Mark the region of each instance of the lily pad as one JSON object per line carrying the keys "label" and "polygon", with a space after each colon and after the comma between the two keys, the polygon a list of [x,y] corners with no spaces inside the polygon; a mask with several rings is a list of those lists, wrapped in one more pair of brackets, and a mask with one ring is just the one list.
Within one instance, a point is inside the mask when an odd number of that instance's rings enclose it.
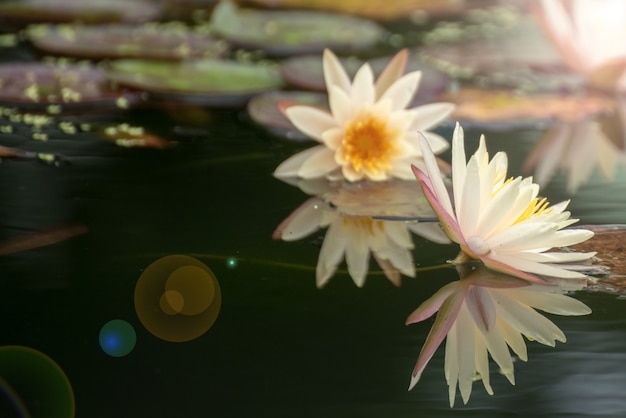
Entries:
{"label": "lily pad", "polygon": [[214,106],[244,106],[250,98],[259,93],[282,87],[283,81],[278,71],[274,66],[257,64],[247,64],[231,61],[209,59],[179,62],[171,62],[151,60],[113,60],[107,67],[107,75],[114,81],[122,85],[149,92],[151,100],[178,101]]}
{"label": "lily pad", "polygon": [[582,95],[572,95],[552,93],[535,93],[521,95],[511,90],[487,90],[471,87],[465,87],[453,93],[446,93],[439,96],[439,100],[457,104],[450,118],[456,120],[465,125],[484,126],[494,129],[509,129],[515,127],[532,127],[548,125],[556,121],[574,121],[586,117],[596,116],[612,112],[614,108],[614,101],[610,97],[592,94]]}
{"label": "lily pad", "polygon": [[171,59],[176,60],[194,58],[214,58],[223,55],[229,46],[223,41],[214,39],[208,34],[191,28],[179,22],[159,23],[152,22],[139,26],[120,24],[90,25],[75,24],[49,25],[36,25],[29,27],[28,32],[29,39],[38,48],[47,52],[54,54],[95,59],[110,58],[138,58]]}
{"label": "lily pad", "polygon": [[20,0],[0,3],[0,22],[5,30],[7,27],[14,28],[23,27],[32,23],[55,23],[78,22],[89,23],[122,22],[133,23],[149,21],[158,17],[161,12],[161,7],[157,2],[145,0]]}
{"label": "lily pad", "polygon": [[572,246],[572,249],[579,252],[585,252],[596,251],[597,255],[593,261],[593,265],[597,266],[596,277],[590,280],[587,290],[596,291],[626,295],[626,225],[617,225],[613,226],[585,226],[584,228],[594,231],[595,235],[590,239],[582,243]]}
{"label": "lily pad", "polygon": [[231,1],[222,1],[215,9],[211,17],[211,27],[214,34],[225,39],[235,45],[247,49],[260,49],[273,56],[284,56],[297,54],[321,52],[325,48],[329,48],[338,53],[361,51],[372,47],[382,40],[386,33],[382,27],[371,21],[351,16],[318,12],[290,11],[267,11],[248,9],[240,9]]}
{"label": "lily pad", "polygon": [[[285,81],[299,88],[316,91],[326,91],[321,55],[308,55],[292,57],[282,61],[280,65],[280,70]],[[422,71],[422,79],[417,93],[413,101],[413,105],[427,102],[434,96],[444,91],[450,83],[450,76],[434,69],[416,56],[416,54],[411,54],[407,67],[406,72],[417,71]],[[356,58],[341,58],[340,61],[350,76],[353,77],[357,71],[365,62]],[[368,61],[377,77],[390,61],[392,57],[381,57]]]}
{"label": "lily pad", "polygon": [[301,141],[310,140],[310,138],[299,131],[285,116],[280,110],[278,104],[282,102],[287,103],[310,105],[318,108],[329,109],[328,104],[328,98],[326,94],[321,93],[298,91],[274,91],[258,95],[251,99],[247,107],[248,114],[252,120],[266,129],[274,135],[291,140]]}
{"label": "lily pad", "polygon": [[79,112],[126,109],[135,104],[140,100],[139,94],[113,88],[110,82],[101,69],[92,65],[69,65],[34,63],[9,63],[0,65],[0,105],[15,107],[24,110],[38,111],[53,114],[72,112]]}
{"label": "lily pad", "polygon": [[250,0],[254,3],[261,5],[273,7],[287,7],[329,11],[360,16],[376,20],[393,20],[409,18],[419,23],[427,17],[437,17],[457,15],[468,10],[469,8],[482,7],[495,4],[496,0],[483,0],[470,2],[454,0],[371,0],[365,1],[359,0]]}

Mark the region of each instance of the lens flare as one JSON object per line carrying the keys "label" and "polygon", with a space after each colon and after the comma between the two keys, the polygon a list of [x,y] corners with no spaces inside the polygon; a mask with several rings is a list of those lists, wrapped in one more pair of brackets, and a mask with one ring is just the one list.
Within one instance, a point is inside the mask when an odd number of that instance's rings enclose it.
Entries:
{"label": "lens flare", "polygon": [[213,272],[204,264],[193,257],[182,255],[170,255],[157,260],[147,267],[140,277],[136,285],[134,298],[136,311],[139,319],[146,329],[158,338],[172,342],[181,342],[193,340],[206,332],[215,323],[221,307],[221,291],[217,280]]}
{"label": "lens flare", "polygon": [[134,328],[126,321],[116,319],[108,322],[102,327],[99,336],[99,342],[102,349],[105,353],[113,357],[122,357],[128,355],[134,348],[136,344],[136,334]]}
{"label": "lens flare", "polygon": [[73,418],[75,414],[75,399],[71,385],[65,374],[56,362],[43,353],[28,347],[20,346],[2,346],[0,350],[0,397],[4,398],[0,405],[0,416],[30,418]]}

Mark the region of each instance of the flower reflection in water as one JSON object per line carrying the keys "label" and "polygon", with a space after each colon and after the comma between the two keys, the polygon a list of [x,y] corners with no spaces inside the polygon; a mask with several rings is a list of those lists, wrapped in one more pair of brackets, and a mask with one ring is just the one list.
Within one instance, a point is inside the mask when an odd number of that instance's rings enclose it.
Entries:
{"label": "flower reflection in water", "polygon": [[489,268],[534,282],[545,283],[538,275],[565,278],[583,278],[583,274],[576,270],[586,269],[585,265],[569,264],[589,260],[595,253],[585,253],[550,251],[550,249],[577,244],[593,237],[593,232],[583,229],[564,229],[578,220],[569,218],[570,214],[566,209],[568,201],[551,206],[546,200],[538,198],[539,186],[533,183],[531,178],[507,178],[507,155],[500,151],[490,161],[483,136],[477,150],[466,163],[462,128],[457,123],[452,142],[452,171],[454,208],[443,182],[441,173],[427,142],[423,139],[422,144],[427,173],[414,166],[416,177],[449,237],[461,246],[461,252],[454,262],[458,264],[474,259],[479,259]]}
{"label": "flower reflection in water", "polygon": [[291,157],[279,165],[273,174],[279,178],[298,177],[307,179],[321,177],[337,180],[344,179],[353,182],[362,180],[383,181],[393,178],[412,179],[410,164],[422,165],[418,131],[423,131],[435,153],[443,152],[449,146],[446,140],[428,130],[441,122],[452,112],[454,105],[449,103],[434,103],[407,109],[417,90],[421,79],[421,72],[415,71],[404,75],[408,54],[405,49],[394,57],[375,82],[370,64],[363,64],[352,82],[338,59],[330,50],[325,50],[323,60],[324,75],[329,97],[330,113],[311,106],[295,105],[286,107],[284,111],[289,120],[301,131],[321,143]]}
{"label": "flower reflection in water", "polygon": [[[545,187],[558,172],[563,172],[567,177],[567,192],[573,194],[580,188],[596,170],[608,181],[614,180],[618,166],[624,164],[624,156],[622,148],[615,143],[615,139],[619,139],[607,132],[601,122],[597,120],[583,120],[578,122],[566,123],[561,123],[551,127],[527,158],[523,168],[525,172],[533,172],[535,181]],[[610,118],[619,120],[619,116],[614,116]],[[621,132],[616,134],[621,136]]]}
{"label": "flower reflection in water", "polygon": [[555,346],[556,341],[566,342],[565,334],[554,324],[536,310],[559,315],[587,315],[592,311],[581,302],[562,293],[584,287],[584,281],[570,280],[559,282],[555,285],[540,285],[492,271],[481,266],[474,269],[466,265],[459,268],[460,280],[447,284],[416,309],[407,319],[407,325],[425,320],[437,312],[437,316],[420,353],[411,378],[409,390],[415,386],[427,364],[443,340],[447,337],[445,352],[445,375],[449,389],[450,407],[454,405],[458,385],[464,403],[468,403],[474,378],[478,374],[488,394],[493,394],[490,382],[488,354],[496,362],[510,383],[514,384],[514,367],[509,348],[524,362],[528,359],[527,350],[523,337],[550,346]]}
{"label": "flower reflection in water", "polygon": [[[437,243],[448,243],[449,241],[437,223],[431,222],[422,223],[393,221],[342,211],[342,207],[334,207],[328,199],[332,200],[333,192],[328,192],[323,196],[312,197],[299,207],[277,227],[272,237],[286,241],[299,240],[316,232],[322,228],[328,228],[322,244],[316,270],[316,282],[318,287],[324,286],[335,273],[339,264],[345,258],[349,274],[357,286],[362,287],[369,270],[370,256],[374,259],[388,279],[395,285],[400,285],[401,275],[415,277],[415,270],[412,253],[414,246],[411,232]],[[405,182],[377,183],[377,193],[391,198],[395,195],[400,200],[406,197],[400,193]],[[360,191],[364,200],[371,199],[372,188],[351,188],[349,203],[358,204]],[[306,190],[321,191],[324,187],[307,182],[300,186]],[[328,190],[342,185],[326,183]],[[389,209],[393,208],[393,199],[387,202]]]}
{"label": "flower reflection in water", "polygon": [[622,91],[626,90],[626,43],[619,41],[626,37],[626,27],[623,20],[626,15],[626,3],[622,0],[535,0],[533,4],[536,16],[561,53],[566,65],[573,70],[586,76],[591,83],[599,87],[615,89]]}

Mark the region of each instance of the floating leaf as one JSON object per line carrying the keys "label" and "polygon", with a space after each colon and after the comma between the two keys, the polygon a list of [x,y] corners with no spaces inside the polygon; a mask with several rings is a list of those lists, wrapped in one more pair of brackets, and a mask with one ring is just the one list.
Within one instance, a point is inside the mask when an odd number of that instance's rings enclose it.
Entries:
{"label": "floating leaf", "polygon": [[598,277],[591,280],[587,290],[615,293],[626,295],[626,244],[626,226],[622,225],[617,226],[585,226],[585,228],[593,230],[595,234],[592,238],[584,242],[571,247],[574,251],[583,252],[597,251],[596,259],[593,261],[594,266],[598,266]]}
{"label": "floating leaf", "polygon": [[469,1],[449,0],[370,0],[366,1],[358,0],[252,0],[253,3],[273,7],[277,6],[321,10],[361,16],[377,20],[410,19],[417,22],[421,22],[427,17],[436,17],[456,15],[472,8],[495,4],[494,0]]}
{"label": "floating leaf", "polygon": [[279,109],[278,103],[283,102],[288,103],[310,105],[319,108],[324,108],[328,109],[328,98],[326,94],[320,93],[297,91],[275,91],[258,95],[251,99],[247,107],[248,114],[252,120],[265,128],[271,133],[277,136],[299,141],[311,139],[299,131],[294,126]]}
{"label": "floating leaf", "polygon": [[210,60],[200,60],[180,62],[170,62],[151,60],[128,60],[112,61],[107,68],[107,75],[113,80],[119,84],[150,92],[150,98],[157,100],[168,100],[190,102],[198,104],[220,106],[242,106],[253,96],[261,92],[278,88],[282,86],[282,79],[277,69],[272,66],[256,64],[245,64],[232,61]]}
{"label": "floating leaf", "polygon": [[459,121],[463,124],[505,129],[516,127],[543,125],[549,124],[555,121],[574,121],[586,116],[595,116],[611,112],[614,108],[614,101],[609,97],[591,94],[585,95],[569,95],[553,93],[540,93],[519,95],[510,90],[486,90],[470,87],[466,87],[452,93],[447,93],[439,96],[440,101],[455,102],[456,106],[451,118]]}
{"label": "floating leaf", "polygon": [[7,27],[23,27],[31,23],[56,22],[54,23],[75,22],[91,23],[122,22],[135,23],[149,21],[159,16],[161,9],[157,2],[145,0],[20,0],[18,1],[10,1],[0,4],[0,22],[5,30]]}
{"label": "floating leaf", "polygon": [[[322,55],[309,55],[289,58],[281,62],[280,67],[281,73],[287,82],[299,88],[317,91],[326,91],[325,83],[323,74]],[[450,81],[449,76],[432,68],[417,57],[417,54],[411,54],[407,65],[406,72],[417,71],[422,71],[422,78],[419,89],[413,102],[414,105],[426,102],[435,95],[445,90]],[[354,76],[356,71],[366,62],[356,58],[341,58],[340,61],[350,76]],[[391,57],[383,57],[368,61],[377,77],[390,61]]]}
{"label": "floating leaf", "polygon": [[0,65],[0,105],[11,106],[23,109],[45,112],[53,115],[65,112],[83,112],[97,110],[126,109],[139,101],[139,94],[121,91],[113,87],[100,68],[89,65],[68,65],[33,63],[9,63]]}
{"label": "floating leaf", "polygon": [[289,11],[264,11],[249,9],[238,9],[232,2],[222,1],[215,9],[211,18],[211,26],[213,33],[240,47],[251,49],[260,49],[273,56],[282,56],[295,54],[321,52],[325,48],[330,48],[339,53],[343,52],[358,51],[370,48],[380,41],[387,32],[374,22],[351,16],[317,12]]}
{"label": "floating leaf", "polygon": [[583,78],[566,70],[559,53],[553,47],[533,17],[511,9],[495,8],[490,11],[484,11],[480,14],[476,13],[466,21],[442,22],[424,37],[424,45],[420,51],[423,58],[437,68],[456,78],[471,79],[482,87],[515,87],[529,91],[545,91],[580,90],[585,82]]}
{"label": "floating leaf", "polygon": [[49,25],[36,25],[29,27],[28,32],[29,39],[38,48],[53,54],[96,59],[107,58],[142,58],[165,59],[212,58],[221,56],[227,50],[227,44],[223,41],[217,41],[208,34],[193,30],[180,22],[158,23],[153,22],[138,26],[120,24],[90,25],[75,24]]}

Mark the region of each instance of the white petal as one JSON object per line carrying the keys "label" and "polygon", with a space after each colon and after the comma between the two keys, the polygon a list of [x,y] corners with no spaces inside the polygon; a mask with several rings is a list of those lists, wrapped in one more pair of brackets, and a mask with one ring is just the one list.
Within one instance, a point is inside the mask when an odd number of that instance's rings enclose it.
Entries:
{"label": "white petal", "polygon": [[353,118],[356,113],[353,102],[346,92],[345,92],[337,86],[331,86],[329,90],[329,105],[333,116],[337,122],[338,126],[343,130],[345,124]]}
{"label": "white petal", "polygon": [[319,229],[322,214],[325,203],[319,198],[311,198],[294,211],[277,229],[275,235],[278,233],[277,237],[285,241],[294,241],[307,236]]}
{"label": "white petal", "polygon": [[329,129],[337,127],[337,123],[331,114],[325,111],[309,106],[290,106],[285,111],[286,115],[294,126],[299,130],[308,136],[321,142],[323,133]]}
{"label": "white petal", "polygon": [[508,293],[519,302],[540,310],[553,314],[562,315],[585,315],[591,313],[591,309],[586,305],[578,300],[568,296],[554,293],[549,293],[549,288],[544,291],[534,291],[512,290]]}
{"label": "white petal", "polygon": [[327,49],[323,53],[323,72],[327,89],[330,93],[331,86],[335,85],[346,93],[350,92],[351,84],[350,79],[340,62],[334,53]]}
{"label": "white petal", "polygon": [[313,178],[322,176],[337,168],[337,164],[335,161],[335,156],[334,151],[322,146],[317,152],[313,154],[305,161],[303,163],[298,171],[298,176],[305,178]]}
{"label": "white petal", "polygon": [[341,228],[341,221],[331,224],[327,232],[321,247],[316,270],[316,283],[318,287],[322,287],[332,276],[336,270],[337,266],[343,257],[346,245],[346,237]]}
{"label": "white petal", "polygon": [[273,175],[278,178],[286,178],[297,177],[300,169],[304,162],[310,158],[313,155],[319,152],[325,148],[324,146],[314,146],[316,147],[309,148],[294,155],[289,158],[281,163],[274,171]]}
{"label": "white petal", "polygon": [[434,103],[418,106],[410,110],[413,116],[412,123],[408,130],[428,130],[436,126],[449,117],[455,108],[455,104],[442,102],[440,103]]}
{"label": "white petal", "polygon": [[366,63],[358,70],[355,76],[351,93],[351,98],[353,102],[361,104],[370,104],[374,103],[375,99],[374,78],[372,70],[369,64]]}
{"label": "white petal", "polygon": [[[380,100],[389,99],[392,101],[393,105],[392,109],[395,110],[405,109],[413,99],[419,85],[422,75],[420,71],[414,71],[403,76],[392,84],[381,97]],[[427,127],[422,129],[427,129]]]}

